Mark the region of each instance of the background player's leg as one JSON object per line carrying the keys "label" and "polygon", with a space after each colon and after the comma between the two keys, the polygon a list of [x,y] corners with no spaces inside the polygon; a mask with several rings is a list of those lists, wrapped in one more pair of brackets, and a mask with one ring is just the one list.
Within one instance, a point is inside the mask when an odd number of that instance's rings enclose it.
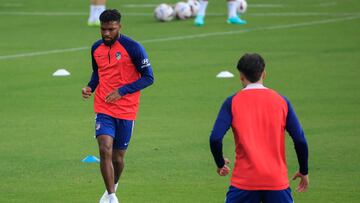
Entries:
{"label": "background player's leg", "polygon": [[237,15],[236,8],[237,10],[237,2],[234,0],[229,0],[227,1],[228,7],[228,18],[236,17]]}
{"label": "background player's leg", "polygon": [[100,15],[106,8],[105,3],[106,5],[106,0],[91,0],[90,3],[90,11],[88,21],[88,25],[91,26],[100,25],[99,17]]}
{"label": "background player's leg", "polygon": [[95,0],[96,7],[95,16],[96,20],[99,21],[99,18],[102,12],[106,10],[106,0]]}
{"label": "background player's leg", "polygon": [[114,170],[112,162],[113,137],[106,135],[98,135],[97,138],[99,147],[100,161],[100,168],[106,188],[109,194],[115,192],[114,183]]}
{"label": "background player's leg", "polygon": [[201,0],[199,1],[200,5],[199,10],[194,22],[195,25],[198,26],[203,26],[204,24],[204,20],[206,13],[207,6],[208,4],[208,0]]}
{"label": "background player's leg", "polygon": [[126,151],[127,150],[118,150],[114,149],[113,152],[113,159],[112,159],[114,170],[114,182],[117,183],[118,183],[120,177],[124,167],[124,158]]}
{"label": "background player's leg", "polygon": [[228,17],[227,22],[230,24],[240,24],[240,25],[248,23],[246,21],[241,19],[237,14],[236,10],[238,5],[238,2],[234,0],[227,0],[228,8]]}

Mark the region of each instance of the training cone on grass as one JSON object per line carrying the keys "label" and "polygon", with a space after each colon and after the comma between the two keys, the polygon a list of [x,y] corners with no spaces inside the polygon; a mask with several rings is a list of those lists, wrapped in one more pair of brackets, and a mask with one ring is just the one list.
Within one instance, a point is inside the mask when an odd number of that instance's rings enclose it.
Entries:
{"label": "training cone on grass", "polygon": [[228,71],[220,71],[222,72],[218,73],[216,77],[219,78],[231,78],[235,76],[230,72]]}
{"label": "training cone on grass", "polygon": [[82,160],[82,162],[87,163],[96,163],[100,162],[99,158],[98,158],[95,156],[90,155],[86,157]]}
{"label": "training cone on grass", "polygon": [[64,69],[59,69],[53,73],[53,76],[69,76],[70,74],[70,72]]}

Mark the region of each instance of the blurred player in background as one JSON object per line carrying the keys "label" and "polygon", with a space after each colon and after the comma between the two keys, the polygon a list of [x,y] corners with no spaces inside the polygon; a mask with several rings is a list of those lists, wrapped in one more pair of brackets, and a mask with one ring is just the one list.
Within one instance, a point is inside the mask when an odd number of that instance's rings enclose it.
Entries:
{"label": "blurred player in background", "polygon": [[91,0],[90,4],[90,11],[88,21],[88,25],[91,26],[100,26],[100,22],[99,18],[101,13],[106,10],[106,0]]}
{"label": "blurred player in background", "polygon": [[121,26],[120,22],[121,18],[121,14],[116,10],[104,10],[104,12],[100,15],[102,39],[94,43],[91,50],[93,71],[90,81],[86,87],[82,89],[82,97],[87,100],[95,90],[94,106],[94,110],[96,114],[96,122],[95,127],[100,156],[100,167],[106,188],[105,192],[101,198],[99,203],[117,203],[118,200],[115,194],[118,184],[119,179],[123,170],[125,153],[129,145],[138,109],[141,90],[152,84],[154,79],[152,69],[147,55],[144,49],[139,43],[124,35],[119,33]]}
{"label": "blurred player in background", "polygon": [[223,157],[222,142],[224,136],[230,127],[232,127],[236,147],[236,155],[235,164],[231,179],[231,185],[227,193],[226,198],[226,203],[236,203],[240,202],[257,203],[261,202],[272,203],[293,203],[291,192],[289,185],[285,152],[285,130],[289,133],[294,143],[299,165],[299,171],[294,174],[293,179],[300,178],[300,182],[296,190],[303,193],[307,190],[309,182],[308,175],[308,147],[303,130],[293,108],[288,99],[280,95],[276,92],[263,86],[263,81],[265,77],[265,63],[262,57],[257,54],[245,54],[239,61],[237,67],[240,73],[240,79],[244,87],[243,89],[226,99],[221,108],[213,128],[210,138],[210,145],[213,156],[217,166],[217,173],[221,176],[225,176],[230,172],[229,161]]}
{"label": "blurred player in background", "polygon": [[[230,24],[240,24],[240,25],[248,23],[246,21],[241,19],[237,12],[238,1],[234,0],[227,0],[228,11],[228,15],[227,22]],[[194,23],[196,26],[203,26],[205,23],[205,19],[207,6],[208,4],[208,0],[199,0],[200,4],[200,7],[196,17]]]}

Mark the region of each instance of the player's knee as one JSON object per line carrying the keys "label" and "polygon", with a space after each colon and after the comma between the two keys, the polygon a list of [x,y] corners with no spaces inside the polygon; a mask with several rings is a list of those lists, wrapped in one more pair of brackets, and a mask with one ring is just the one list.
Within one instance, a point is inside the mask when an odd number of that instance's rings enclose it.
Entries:
{"label": "player's knee", "polygon": [[124,158],[120,156],[118,157],[113,157],[113,163],[119,165],[124,165]]}
{"label": "player's knee", "polygon": [[111,158],[112,154],[112,147],[110,146],[104,145],[100,145],[99,148],[100,153],[100,157],[104,159],[105,158]]}

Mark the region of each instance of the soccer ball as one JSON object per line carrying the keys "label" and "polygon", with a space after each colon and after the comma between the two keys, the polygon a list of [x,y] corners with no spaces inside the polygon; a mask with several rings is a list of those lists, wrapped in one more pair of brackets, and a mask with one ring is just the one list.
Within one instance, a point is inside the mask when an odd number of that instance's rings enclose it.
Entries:
{"label": "soccer ball", "polygon": [[174,9],[169,5],[164,3],[157,6],[154,11],[154,15],[155,19],[162,22],[166,21],[170,21],[174,18],[175,14]]}
{"label": "soccer ball", "polygon": [[192,14],[190,5],[188,3],[182,2],[178,2],[177,4],[176,2],[175,9],[175,13],[177,18],[183,20],[187,18],[191,17]]}
{"label": "soccer ball", "polygon": [[247,4],[246,0],[237,0],[237,13],[242,14],[246,12],[247,8]]}
{"label": "soccer ball", "polygon": [[191,9],[192,15],[190,16],[194,17],[196,16],[199,10],[200,6],[200,4],[198,0],[188,0],[188,3]]}

